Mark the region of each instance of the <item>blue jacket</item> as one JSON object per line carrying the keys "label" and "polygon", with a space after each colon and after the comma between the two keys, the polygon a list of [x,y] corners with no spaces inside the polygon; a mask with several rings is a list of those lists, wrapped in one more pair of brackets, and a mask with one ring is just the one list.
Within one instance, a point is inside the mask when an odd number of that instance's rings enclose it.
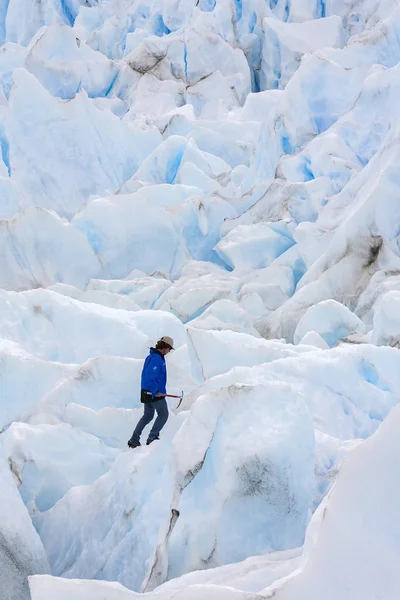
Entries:
{"label": "blue jacket", "polygon": [[149,354],[145,360],[141,377],[141,388],[152,393],[153,397],[158,393],[166,394],[167,373],[165,359],[163,355],[152,347]]}

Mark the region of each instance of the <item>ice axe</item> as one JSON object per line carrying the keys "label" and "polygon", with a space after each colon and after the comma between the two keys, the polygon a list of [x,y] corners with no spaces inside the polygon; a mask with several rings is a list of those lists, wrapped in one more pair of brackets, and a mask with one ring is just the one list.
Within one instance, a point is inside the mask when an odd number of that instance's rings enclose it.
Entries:
{"label": "ice axe", "polygon": [[179,399],[179,402],[176,408],[179,408],[183,400],[184,393],[183,390],[180,396],[178,395],[165,394],[165,398],[166,397],[176,398]]}

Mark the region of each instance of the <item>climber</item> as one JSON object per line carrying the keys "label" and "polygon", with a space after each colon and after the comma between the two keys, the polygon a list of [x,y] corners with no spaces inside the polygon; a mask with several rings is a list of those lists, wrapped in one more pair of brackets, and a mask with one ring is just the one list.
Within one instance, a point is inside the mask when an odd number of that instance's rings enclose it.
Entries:
{"label": "climber", "polygon": [[133,448],[141,446],[140,441],[140,436],[143,430],[153,419],[155,412],[157,412],[157,417],[148,436],[147,445],[159,439],[159,433],[166,423],[168,419],[168,408],[166,398],[166,390],[167,374],[166,370],[165,357],[173,348],[173,339],[168,336],[163,336],[157,343],[155,348],[151,348],[143,367],[141,378],[141,401],[144,405],[144,413],[137,425],[128,443],[129,448]]}

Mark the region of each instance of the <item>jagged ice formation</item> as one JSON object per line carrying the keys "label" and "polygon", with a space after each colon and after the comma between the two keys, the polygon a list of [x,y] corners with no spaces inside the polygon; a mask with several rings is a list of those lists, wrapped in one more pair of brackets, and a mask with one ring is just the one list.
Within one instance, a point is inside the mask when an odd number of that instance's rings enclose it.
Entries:
{"label": "jagged ice formation", "polygon": [[[398,514],[400,348],[400,170],[400,1],[389,0],[4,0],[0,5],[0,569],[2,600],[250,600],[273,598],[281,600],[396,600],[400,595],[397,568],[400,545]],[[186,394],[180,410],[173,408],[159,444],[131,451],[125,445],[140,414],[139,390],[141,369],[148,347],[164,334],[174,337],[176,351],[168,357],[169,392]]]}

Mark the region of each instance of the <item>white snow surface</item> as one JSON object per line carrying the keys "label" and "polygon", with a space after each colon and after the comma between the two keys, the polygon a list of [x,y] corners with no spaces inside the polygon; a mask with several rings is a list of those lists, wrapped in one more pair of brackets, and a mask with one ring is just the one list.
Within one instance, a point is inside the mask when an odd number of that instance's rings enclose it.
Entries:
{"label": "white snow surface", "polygon": [[[399,486],[400,292],[399,164],[400,160],[400,0],[150,0],[7,0],[0,6],[0,600],[186,600],[318,600],[396,600],[400,597],[397,570],[400,542],[398,527]],[[148,350],[163,335],[173,336],[175,351],[167,356],[168,391],[184,401],[169,400],[170,416],[159,442],[130,451],[126,444],[141,413],[140,375]]]}

